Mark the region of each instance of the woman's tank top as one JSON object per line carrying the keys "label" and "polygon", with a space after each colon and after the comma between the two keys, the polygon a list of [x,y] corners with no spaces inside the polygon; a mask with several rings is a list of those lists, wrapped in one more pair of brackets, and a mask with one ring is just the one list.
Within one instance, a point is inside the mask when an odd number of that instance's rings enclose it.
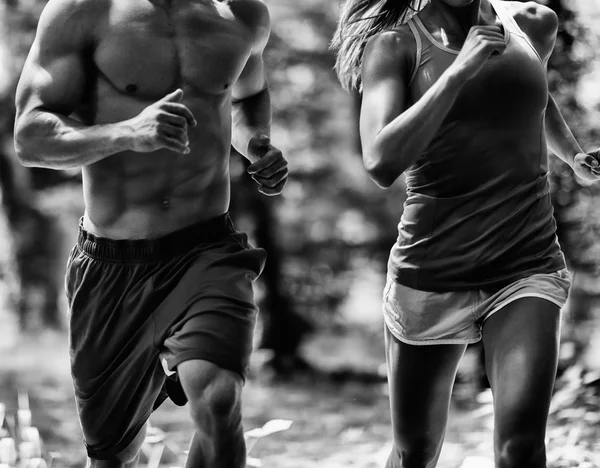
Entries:
{"label": "woman's tank top", "polygon": [[[551,204],[544,119],[548,96],[546,70],[540,57],[512,17],[498,1],[490,0],[504,28],[507,47],[503,55],[492,57],[477,76],[465,84],[432,142],[406,172],[407,198],[399,227],[399,237],[390,254],[389,271],[399,283],[415,289],[438,291],[497,288],[532,274],[556,271],[566,266],[556,236],[556,227]],[[417,61],[409,86],[409,98],[415,103],[454,61],[459,52],[438,43],[426,29],[417,15],[408,22],[417,43]]]}

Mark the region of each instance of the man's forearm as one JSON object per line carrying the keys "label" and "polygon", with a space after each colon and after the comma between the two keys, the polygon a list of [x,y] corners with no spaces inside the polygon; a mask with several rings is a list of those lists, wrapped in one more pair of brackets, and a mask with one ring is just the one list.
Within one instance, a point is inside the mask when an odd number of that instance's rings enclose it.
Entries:
{"label": "man's forearm", "polygon": [[548,148],[558,157],[571,166],[575,154],[584,152],[565,121],[553,97],[549,94],[549,100],[545,116],[545,129]]}
{"label": "man's forearm", "polygon": [[237,151],[248,159],[248,145],[252,138],[264,135],[270,137],[271,115],[271,102],[269,89],[265,88],[264,90],[256,94],[240,100],[234,100],[232,107],[232,121],[233,125],[232,134],[232,144]]}
{"label": "man's forearm", "polygon": [[95,163],[105,158],[129,149],[129,141],[126,123],[121,123],[87,126],[70,118],[49,112],[40,111],[35,115],[25,116],[18,120],[15,129],[15,147],[20,163],[29,167],[37,167],[60,170],[73,169]]}

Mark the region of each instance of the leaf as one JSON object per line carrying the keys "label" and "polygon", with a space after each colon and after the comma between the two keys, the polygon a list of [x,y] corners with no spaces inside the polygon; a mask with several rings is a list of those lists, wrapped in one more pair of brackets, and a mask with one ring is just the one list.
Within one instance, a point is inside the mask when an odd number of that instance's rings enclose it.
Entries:
{"label": "leaf", "polygon": [[268,421],[262,428],[257,428],[246,432],[245,435],[246,437],[255,438],[260,438],[265,437],[274,433],[285,431],[289,429],[293,423],[293,421],[287,420],[278,420],[280,419]]}
{"label": "leaf", "polygon": [[248,457],[246,461],[247,466],[250,467],[254,468],[255,467],[257,468],[262,467],[262,462],[261,460],[256,458]]}
{"label": "leaf", "polygon": [[488,458],[479,456],[473,456],[465,458],[460,468],[494,468],[494,461]]}

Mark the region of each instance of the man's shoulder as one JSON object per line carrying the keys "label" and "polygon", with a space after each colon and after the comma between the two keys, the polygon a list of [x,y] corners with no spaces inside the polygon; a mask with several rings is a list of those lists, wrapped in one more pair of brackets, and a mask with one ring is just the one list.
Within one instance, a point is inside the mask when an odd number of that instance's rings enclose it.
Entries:
{"label": "man's shoulder", "polygon": [[[95,30],[96,26],[104,15],[108,12],[114,0],[49,0],[45,7],[40,20],[41,26],[45,25],[51,28],[66,28],[70,30],[74,33],[83,34],[88,34]],[[65,33],[68,31],[61,31]]]}
{"label": "man's shoulder", "polygon": [[558,18],[555,12],[551,8],[533,1],[524,2],[516,1],[508,1],[503,2],[519,26],[531,39],[541,41],[547,40],[550,38],[553,40],[558,28]]}
{"label": "man's shoulder", "polygon": [[228,3],[231,9],[239,20],[253,28],[259,28],[269,24],[269,12],[267,7],[263,1],[259,0],[232,0]]}
{"label": "man's shoulder", "polygon": [[109,10],[114,0],[49,0],[44,10],[50,10],[54,12],[59,13],[76,20],[89,19],[98,19],[97,15],[105,13]]}
{"label": "man's shoulder", "polygon": [[264,2],[260,0],[230,0],[229,7],[239,21],[247,27],[251,31],[257,45],[259,45],[258,49],[262,49],[268,39],[270,31],[270,18],[268,9]]}
{"label": "man's shoulder", "polygon": [[113,0],[49,0],[43,10],[38,25],[38,34],[57,46],[68,49],[74,48],[79,49],[94,40],[95,32],[100,21],[109,9]]}

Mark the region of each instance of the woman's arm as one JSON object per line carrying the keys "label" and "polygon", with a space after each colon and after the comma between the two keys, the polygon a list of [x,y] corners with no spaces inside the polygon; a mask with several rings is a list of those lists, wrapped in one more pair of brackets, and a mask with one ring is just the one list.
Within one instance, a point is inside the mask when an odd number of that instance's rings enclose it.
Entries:
{"label": "woman's arm", "polygon": [[376,36],[370,40],[366,47],[362,69],[363,95],[360,124],[364,164],[372,179],[382,187],[389,187],[414,161],[429,145],[440,128],[464,84],[479,73],[493,53],[503,53],[506,47],[503,35],[498,26],[473,26],[469,32],[461,51],[454,61],[416,103],[407,108],[407,93],[410,65],[414,47],[400,31],[390,31]]}
{"label": "woman's arm", "polygon": [[[561,113],[553,97],[549,93],[548,102],[545,114],[545,132],[548,149],[563,161],[570,165],[579,177],[589,180],[598,180],[600,175],[597,151],[593,153],[585,153],[576,139]],[[546,66],[554,48],[559,24],[557,15],[549,8],[534,2],[523,3],[517,2],[506,2],[512,5],[512,14],[519,26],[526,35]]]}
{"label": "woman's arm", "polygon": [[360,131],[364,165],[370,176],[380,187],[387,188],[403,173],[426,148],[433,139],[455,100],[462,85],[455,75],[445,74],[431,87],[420,100],[408,109],[407,102],[407,78],[410,74],[410,59],[408,55],[414,48],[407,44],[406,37],[394,31],[380,34],[369,41],[365,50],[362,71],[363,92],[360,119]]}

